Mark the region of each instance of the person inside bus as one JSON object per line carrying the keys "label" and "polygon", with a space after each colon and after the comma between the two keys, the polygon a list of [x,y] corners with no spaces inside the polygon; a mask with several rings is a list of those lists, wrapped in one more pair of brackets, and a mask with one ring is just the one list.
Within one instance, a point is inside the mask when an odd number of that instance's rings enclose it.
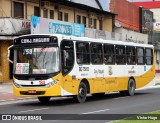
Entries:
{"label": "person inside bus", "polygon": [[83,61],[80,55],[81,54],[77,54],[77,62],[78,64],[82,64]]}
{"label": "person inside bus", "polygon": [[100,55],[97,55],[94,60],[94,63],[101,63],[102,60]]}

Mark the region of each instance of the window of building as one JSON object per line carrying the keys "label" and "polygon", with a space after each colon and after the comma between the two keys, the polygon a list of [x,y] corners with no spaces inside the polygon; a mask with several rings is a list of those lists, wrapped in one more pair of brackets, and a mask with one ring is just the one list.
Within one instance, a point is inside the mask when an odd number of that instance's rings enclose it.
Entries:
{"label": "window of building", "polygon": [[77,62],[79,64],[89,64],[90,62],[90,56],[89,47],[89,43],[83,42],[76,42],[76,48]]}
{"label": "window of building", "polygon": [[86,17],[84,16],[82,16],[82,22],[86,28]]}
{"label": "window of building", "polygon": [[91,45],[91,60],[92,64],[103,64],[103,55],[102,48],[102,44],[98,43],[91,43],[90,47]]}
{"label": "window of building", "polygon": [[114,45],[105,44],[102,46],[104,46],[103,50],[104,48],[104,63],[107,64],[115,64],[115,54]]}
{"label": "window of building", "polygon": [[147,65],[152,65],[153,63],[153,52],[152,54],[153,50],[152,49],[146,48],[145,51],[146,56],[146,60],[145,60]]}
{"label": "window of building", "polygon": [[89,18],[89,27],[92,28],[93,28],[93,25],[92,18]]}
{"label": "window of building", "polygon": [[39,17],[40,15],[39,11],[40,13],[39,8],[39,7],[34,6],[34,15]]}
{"label": "window of building", "polygon": [[72,69],[74,64],[74,46],[73,41],[65,41],[65,40],[61,42],[61,56],[62,70],[62,74],[65,75],[69,73]]}
{"label": "window of building", "polygon": [[125,50],[125,46],[116,45],[115,49],[116,53],[116,63],[119,64],[126,64]]}
{"label": "window of building", "polygon": [[17,18],[24,18],[24,4],[23,3],[15,2],[14,3],[14,17]]}
{"label": "window of building", "polygon": [[64,21],[68,22],[68,13],[64,13]]}
{"label": "window of building", "polygon": [[144,48],[142,48],[138,47],[137,50],[137,64],[144,64]]}
{"label": "window of building", "polygon": [[77,15],[77,23],[79,23],[80,25],[81,21],[81,16],[79,15]]}
{"label": "window of building", "polygon": [[102,20],[99,20],[99,30],[102,30],[103,29],[102,25],[103,27],[102,23]]}
{"label": "window of building", "polygon": [[43,16],[44,18],[48,18],[48,9],[44,9],[43,12]]}
{"label": "window of building", "polygon": [[54,19],[54,10],[50,10],[50,19]]}
{"label": "window of building", "polygon": [[58,20],[62,21],[63,19],[63,13],[59,11],[58,14]]}
{"label": "window of building", "polygon": [[97,21],[98,20],[94,19],[94,29],[98,28],[97,27]]}
{"label": "window of building", "polygon": [[129,46],[127,46],[126,49],[127,63],[128,64],[136,64],[136,51],[135,47]]}

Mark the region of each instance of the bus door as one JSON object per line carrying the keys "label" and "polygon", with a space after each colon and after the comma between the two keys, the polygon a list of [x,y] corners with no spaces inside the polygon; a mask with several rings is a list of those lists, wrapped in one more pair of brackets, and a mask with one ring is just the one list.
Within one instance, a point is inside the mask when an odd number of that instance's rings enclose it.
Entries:
{"label": "bus door", "polygon": [[74,45],[73,41],[71,41],[65,40],[61,42],[61,58],[62,72],[63,78],[62,76],[63,83],[63,87],[64,91],[63,94],[66,95],[70,95],[73,91],[73,86],[72,75],[69,74],[71,71],[74,65]]}

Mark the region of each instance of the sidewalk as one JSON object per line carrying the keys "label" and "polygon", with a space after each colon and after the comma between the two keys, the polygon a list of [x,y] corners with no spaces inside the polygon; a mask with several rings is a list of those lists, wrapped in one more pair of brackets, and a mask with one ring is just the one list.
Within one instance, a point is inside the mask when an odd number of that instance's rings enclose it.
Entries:
{"label": "sidewalk", "polygon": [[10,99],[16,99],[18,98],[14,96],[13,93],[12,82],[8,82],[6,83],[0,83],[0,102]]}
{"label": "sidewalk", "polygon": [[13,93],[13,89],[12,84],[14,83],[10,82],[6,82],[8,83],[0,83],[0,93]]}
{"label": "sidewalk", "polygon": [[12,82],[9,82],[5,83],[0,83],[0,102],[8,101],[13,100],[11,101],[19,99],[19,100],[23,99],[22,100],[25,98],[26,99],[34,98],[32,97],[17,97],[13,95],[13,83]]}

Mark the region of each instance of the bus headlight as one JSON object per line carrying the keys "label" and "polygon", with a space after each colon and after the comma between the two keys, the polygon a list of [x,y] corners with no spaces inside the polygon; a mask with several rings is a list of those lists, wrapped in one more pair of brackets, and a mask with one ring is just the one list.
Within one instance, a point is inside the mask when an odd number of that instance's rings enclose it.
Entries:
{"label": "bus headlight", "polygon": [[14,81],[13,80],[13,84],[18,88],[22,87],[20,86],[22,85],[18,84]]}
{"label": "bus headlight", "polygon": [[56,83],[60,80],[59,79],[55,79],[57,80],[54,80],[51,82],[47,84],[46,85],[47,89],[48,88],[56,84],[58,84]]}

